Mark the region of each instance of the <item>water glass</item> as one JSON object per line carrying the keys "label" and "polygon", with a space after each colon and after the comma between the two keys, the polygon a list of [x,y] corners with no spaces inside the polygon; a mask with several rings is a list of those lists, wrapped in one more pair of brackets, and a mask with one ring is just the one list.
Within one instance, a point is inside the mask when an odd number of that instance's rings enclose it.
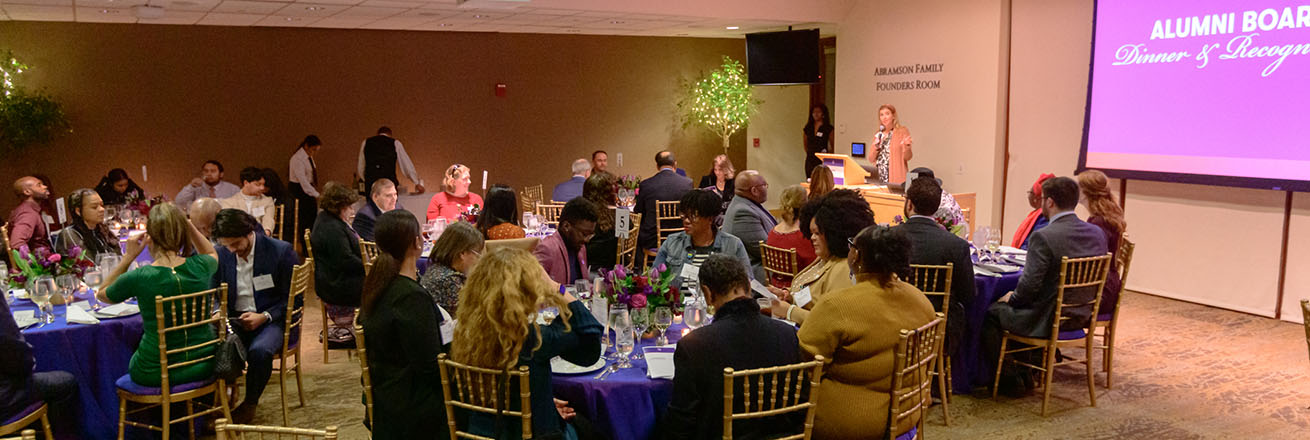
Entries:
{"label": "water glass", "polygon": [[112,272],[121,261],[121,257],[119,255],[111,253],[103,253],[98,255],[97,259],[97,263],[101,272],[106,273]]}
{"label": "water glass", "polygon": [[[632,325],[631,330],[633,331],[635,339],[639,341],[641,336],[650,325],[650,314],[649,309],[645,307],[630,309],[630,318]],[[642,353],[638,352],[632,356],[632,359],[643,359]]]}
{"label": "water glass", "polygon": [[8,279],[9,279],[8,268],[4,261],[0,261],[0,290],[4,291],[7,304],[12,304],[13,300],[12,296],[9,292],[9,288]]}
{"label": "water glass", "polygon": [[689,305],[684,312],[684,323],[689,328],[693,330],[702,326],[708,322],[708,307],[701,298],[697,298]]}
{"label": "water glass", "polygon": [[83,281],[91,290],[91,294],[88,300],[92,310],[99,310],[101,306],[95,295],[103,282],[103,275],[100,271],[93,268],[93,269],[86,272],[83,276]]}
{"label": "water glass", "polygon": [[576,280],[573,286],[574,290],[574,294],[576,298],[582,299],[591,298],[591,289],[590,282],[584,278]]}
{"label": "water glass", "polygon": [[[608,309],[608,314],[606,322],[606,329],[604,334],[607,336],[612,329],[616,335],[627,332],[631,324],[628,308],[626,304],[609,304]],[[616,337],[610,340],[617,344],[617,337]]]}
{"label": "water glass", "polygon": [[56,282],[63,304],[71,304],[74,299],[74,294],[78,289],[80,282],[76,276],[71,274],[56,276]]}
{"label": "water glass", "polygon": [[627,328],[616,332],[616,345],[618,358],[619,362],[617,368],[632,368],[633,366],[630,361],[630,357],[635,349],[635,345],[633,335]]}
{"label": "water glass", "polygon": [[657,307],[653,316],[655,328],[660,332],[660,334],[656,342],[658,346],[663,346],[668,344],[666,332],[673,322],[673,314],[671,308],[667,307]]}
{"label": "water glass", "polygon": [[34,281],[33,290],[30,294],[31,299],[38,307],[38,314],[44,324],[54,323],[54,316],[52,307],[50,303],[50,299],[57,291],[57,286],[53,277],[47,276],[40,276]]}

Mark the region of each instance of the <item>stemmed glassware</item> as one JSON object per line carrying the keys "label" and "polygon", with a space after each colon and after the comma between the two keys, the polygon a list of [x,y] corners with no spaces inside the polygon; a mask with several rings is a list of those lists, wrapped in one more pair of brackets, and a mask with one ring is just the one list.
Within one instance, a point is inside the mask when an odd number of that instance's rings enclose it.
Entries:
{"label": "stemmed glassware", "polygon": [[121,258],[119,255],[111,253],[102,253],[97,256],[97,264],[101,273],[109,273],[121,262]]}
{"label": "stemmed glassware", "polygon": [[5,299],[7,304],[12,304],[13,300],[12,296],[9,292],[8,287],[8,267],[4,261],[0,261],[0,289],[3,289],[5,293]]}
{"label": "stemmed glassware", "polygon": [[73,293],[79,288],[79,280],[75,275],[69,274],[57,276],[55,279],[61,298],[63,304],[71,304],[74,299]]}
{"label": "stemmed glassware", "polygon": [[694,330],[706,324],[708,320],[708,306],[701,295],[697,293],[690,304],[686,308],[684,312],[684,323],[689,328]]}
{"label": "stemmed glassware", "polygon": [[991,229],[989,226],[981,226],[977,228],[973,237],[973,243],[978,255],[978,262],[983,263],[987,262],[987,256],[986,251],[987,247],[987,243],[990,239]]}
{"label": "stemmed glassware", "polygon": [[57,287],[54,278],[49,276],[40,276],[35,280],[33,290],[30,294],[31,299],[38,307],[39,317],[43,324],[54,323],[54,317],[53,308],[50,302],[51,296],[57,293]]}
{"label": "stemmed glassware", "polygon": [[91,294],[88,301],[91,306],[92,310],[99,310],[101,306],[95,295],[103,281],[103,275],[99,269],[100,268],[92,268],[83,274],[83,282],[91,289]]}
{"label": "stemmed glassware", "polygon": [[993,260],[997,262],[1001,262],[999,255],[1001,236],[1001,232],[998,228],[994,228],[987,231],[989,232],[986,243],[986,247]]}
{"label": "stemmed glassware", "polygon": [[611,306],[609,316],[609,326],[615,331],[615,338],[616,354],[619,361],[618,368],[631,368],[632,365],[629,360],[629,356],[633,350],[634,346],[633,336],[631,331],[632,323],[629,313],[628,306],[619,304]]}
{"label": "stemmed glassware", "polygon": [[659,346],[663,346],[668,344],[667,334],[666,334],[668,327],[672,326],[673,318],[673,314],[671,308],[667,307],[656,307],[654,315],[654,326],[660,333],[656,343]]}
{"label": "stemmed glassware", "polygon": [[[649,309],[645,307],[635,308],[630,310],[631,330],[633,331],[636,342],[640,340],[641,336],[650,325],[650,314]],[[632,356],[632,359],[642,359],[644,358],[639,351]]]}

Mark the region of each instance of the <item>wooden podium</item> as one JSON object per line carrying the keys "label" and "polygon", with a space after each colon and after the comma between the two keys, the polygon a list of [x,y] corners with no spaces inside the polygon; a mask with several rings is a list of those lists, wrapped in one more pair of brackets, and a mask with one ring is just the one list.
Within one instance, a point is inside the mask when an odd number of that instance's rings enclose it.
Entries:
{"label": "wooden podium", "polygon": [[858,185],[864,185],[867,177],[871,175],[850,156],[845,155],[822,153],[815,153],[815,156],[821,160],[823,165],[827,167],[833,172],[834,178],[834,184],[839,187],[843,186]]}
{"label": "wooden podium", "polygon": [[[904,195],[893,193],[885,184],[866,184],[865,180],[870,174],[851,157],[844,155],[816,153],[818,158],[833,171],[835,188],[855,189],[862,194],[875,214],[875,221],[884,224],[894,223],[894,216],[903,215],[905,200]],[[975,227],[976,193],[951,193],[961,207],[969,226],[970,237]],[[802,184],[808,190],[809,182]]]}

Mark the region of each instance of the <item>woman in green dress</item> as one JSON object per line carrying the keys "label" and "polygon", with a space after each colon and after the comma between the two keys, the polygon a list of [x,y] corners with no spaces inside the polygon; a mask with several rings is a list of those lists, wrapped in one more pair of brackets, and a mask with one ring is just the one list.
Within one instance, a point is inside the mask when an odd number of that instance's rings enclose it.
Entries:
{"label": "woman in green dress", "polygon": [[[187,219],[180,209],[171,204],[160,204],[150,210],[146,233],[128,238],[125,255],[104,281],[105,287],[96,293],[97,299],[105,303],[119,303],[132,298],[137,299],[144,325],[144,334],[129,364],[129,374],[132,381],[138,385],[156,387],[161,385],[160,356],[156,317],[156,296],[169,297],[208,290],[217,265],[215,248]],[[198,363],[169,371],[170,384],[178,384],[199,381],[212,377],[214,365],[211,361]],[[197,344],[216,337],[212,326],[200,326],[185,331],[178,337],[170,335],[166,345],[169,350]],[[169,363],[178,363],[212,354],[214,346],[170,356]],[[153,260],[152,264],[128,272],[129,266],[147,247]],[[195,255],[183,258],[181,251],[186,246],[196,251]],[[165,320],[171,320],[170,314],[166,311]]]}

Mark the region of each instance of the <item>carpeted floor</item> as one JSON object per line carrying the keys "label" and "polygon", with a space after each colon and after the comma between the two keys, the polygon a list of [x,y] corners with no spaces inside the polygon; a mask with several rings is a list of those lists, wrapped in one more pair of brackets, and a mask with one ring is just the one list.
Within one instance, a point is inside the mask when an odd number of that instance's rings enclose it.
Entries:
{"label": "carpeted floor", "polygon": [[[1097,374],[1097,408],[1089,405],[1084,376],[1071,367],[1057,371],[1053,384],[1050,417],[1040,417],[1041,391],[1020,399],[954,396],[951,403],[952,427],[943,426],[940,407],[932,407],[924,436],[930,439],[1149,439],[1154,440],[1211,438],[1310,439],[1310,365],[1301,325],[1134,293],[1124,295],[1116,357],[1114,390],[1104,389],[1104,374]],[[304,363],[306,407],[295,408],[294,380],[287,383],[291,402],[289,426],[320,428],[332,424],[339,426],[342,439],[367,439],[367,432],[362,425],[358,359],[333,350],[330,363],[324,364],[316,336],[321,326],[316,301],[312,300],[305,329]],[[282,420],[277,383],[271,383],[261,400],[255,423],[278,426]]]}

